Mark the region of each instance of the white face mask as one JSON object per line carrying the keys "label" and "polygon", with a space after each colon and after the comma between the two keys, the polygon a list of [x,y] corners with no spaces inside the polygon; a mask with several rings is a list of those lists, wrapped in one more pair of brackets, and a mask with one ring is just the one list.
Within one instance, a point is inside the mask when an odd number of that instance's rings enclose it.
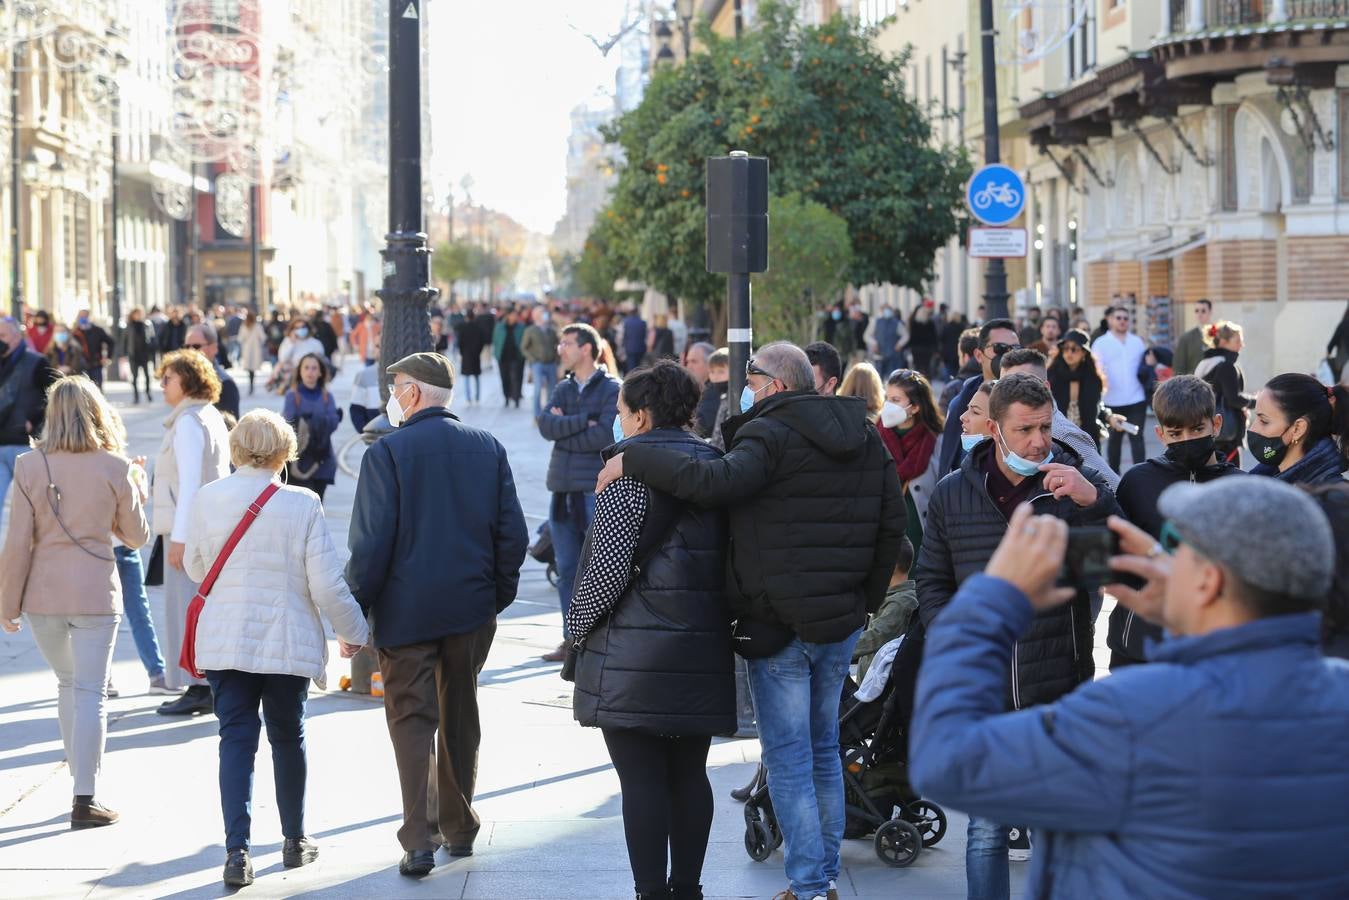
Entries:
{"label": "white face mask", "polygon": [[404,412],[397,398],[397,389],[391,390],[390,396],[386,404],[386,415],[391,425],[396,428],[400,426],[404,419]]}
{"label": "white face mask", "polygon": [[895,428],[900,426],[908,420],[909,416],[908,412],[906,408],[895,403],[888,401],[883,406],[880,415],[883,426],[887,428]]}

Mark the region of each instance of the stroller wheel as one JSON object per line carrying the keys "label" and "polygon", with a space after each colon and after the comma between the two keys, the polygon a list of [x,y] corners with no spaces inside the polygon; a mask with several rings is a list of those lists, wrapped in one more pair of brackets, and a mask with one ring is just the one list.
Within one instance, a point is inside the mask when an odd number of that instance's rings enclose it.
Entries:
{"label": "stroller wheel", "polygon": [[901,819],[893,819],[878,827],[875,837],[875,849],[878,857],[889,866],[898,868],[910,866],[918,856],[923,846],[922,839],[917,829],[911,824]]}
{"label": "stroller wheel", "polygon": [[745,849],[750,858],[757,862],[761,862],[769,858],[774,849],[769,831],[766,825],[758,820],[747,826],[744,838]]}
{"label": "stroller wheel", "polygon": [[943,840],[947,827],[947,820],[943,810],[937,804],[923,800],[917,800],[905,806],[902,817],[917,828],[922,838],[924,847],[931,847]]}
{"label": "stroller wheel", "polygon": [[546,569],[546,578],[551,586],[556,587],[558,583],[559,577],[557,567],[555,562],[549,562]]}

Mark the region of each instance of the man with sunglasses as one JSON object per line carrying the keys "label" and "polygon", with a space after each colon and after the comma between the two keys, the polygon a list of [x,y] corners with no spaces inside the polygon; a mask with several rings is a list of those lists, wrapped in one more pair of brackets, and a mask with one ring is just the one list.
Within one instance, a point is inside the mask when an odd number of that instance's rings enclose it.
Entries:
{"label": "man with sunglasses", "polygon": [[962,430],[960,418],[966,411],[972,398],[984,381],[991,381],[999,377],[1001,358],[1008,351],[1020,348],[1015,323],[1009,318],[990,319],[980,326],[978,344],[974,352],[974,359],[980,367],[980,374],[966,380],[947,411],[937,471],[939,477],[958,469],[964,455],[960,438]]}
{"label": "man with sunglasses", "polygon": [[213,405],[222,413],[227,413],[233,416],[236,422],[240,417],[240,392],[236,382],[220,362],[217,355],[219,351],[218,336],[215,328],[211,325],[203,323],[192,326],[188,329],[183,347],[201,353],[212,363],[215,372],[221,383],[220,399]]}
{"label": "man with sunglasses", "polygon": [[1349,666],[1319,653],[1320,609],[1331,585],[1335,551],[1330,525],[1312,497],[1275,479],[1225,478],[1203,485],[1177,484],[1161,495],[1162,541],[1115,517],[1110,522],[1125,555],[1110,560],[1114,570],[1145,580],[1139,589],[1114,584],[1106,589],[1137,614],[1164,627],[1169,636],[1153,647],[1150,665],[1126,669],[1032,710],[1004,712],[997,697],[1017,640],[1041,613],[1064,602],[1073,590],[1057,586],[1070,535],[1066,523],[1019,508],[985,572],[970,578],[929,631],[910,738],[910,778],[925,798],[995,820],[1019,815],[1039,835],[1046,852],[1035,854],[1025,895],[1040,897],[1349,897],[1349,870],[1342,857],[1349,838],[1349,770],[1343,759],[1349,740]]}
{"label": "man with sunglasses", "polygon": [[[1125,306],[1115,306],[1106,311],[1108,330],[1093,342],[1091,352],[1103,369],[1106,385],[1103,403],[1139,430],[1129,436],[1132,462],[1137,465],[1146,459],[1145,439],[1141,430],[1146,421],[1147,393],[1140,372],[1148,349],[1143,340],[1131,330],[1132,315]],[[1122,448],[1125,432],[1111,428],[1108,439],[1107,454],[1110,468],[1117,472],[1121,470]]]}
{"label": "man with sunglasses", "polygon": [[697,460],[681,452],[631,443],[600,472],[597,492],[625,474],[693,505],[729,508],[732,554],[727,589],[736,618],[736,651],[747,658],[772,802],[785,838],[788,888],[778,900],[812,900],[833,896],[844,824],[844,793],[838,757],[838,702],[843,679],[868,611],[878,610],[888,587],[905,529],[904,501],[893,464],[860,398],[819,396],[809,357],[796,346],[783,342],[763,346],[746,368],[746,387],[737,401],[742,412],[722,425],[728,453],[719,460]]}

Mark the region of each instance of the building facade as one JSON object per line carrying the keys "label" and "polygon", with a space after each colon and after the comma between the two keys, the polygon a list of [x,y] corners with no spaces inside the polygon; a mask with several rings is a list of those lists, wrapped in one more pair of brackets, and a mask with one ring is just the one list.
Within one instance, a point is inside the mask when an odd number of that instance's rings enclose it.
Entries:
{"label": "building facade", "polygon": [[1080,236],[1073,266],[1084,304],[1096,314],[1116,297],[1136,297],[1141,331],[1155,343],[1166,344],[1187,326],[1193,299],[1208,298],[1215,304],[1215,316],[1244,325],[1249,339],[1242,358],[1248,382],[1257,385],[1279,371],[1312,371],[1345,307],[1349,260],[1349,154],[1341,129],[1349,120],[1349,11],[1343,3],[1302,0],[1215,4],[1191,0],[1137,0],[1113,5],[1095,20],[1096,47],[1129,47],[1101,55],[1093,67],[1020,108],[1022,125],[1041,159],[1030,171],[1037,194],[1070,198],[1060,207],[1040,205],[1049,232],[1063,234],[1066,214]]}

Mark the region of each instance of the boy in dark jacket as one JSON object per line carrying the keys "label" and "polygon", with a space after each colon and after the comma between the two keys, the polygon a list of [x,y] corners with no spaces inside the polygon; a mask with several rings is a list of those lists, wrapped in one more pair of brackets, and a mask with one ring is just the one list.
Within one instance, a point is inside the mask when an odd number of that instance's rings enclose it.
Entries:
{"label": "boy in dark jacket", "polygon": [[[1166,447],[1162,456],[1151,458],[1127,471],[1118,485],[1117,499],[1125,518],[1155,538],[1160,536],[1164,518],[1158,508],[1158,500],[1167,487],[1180,482],[1205,483],[1225,476],[1247,474],[1238,467],[1219,459],[1215,446],[1216,437],[1221,431],[1221,417],[1216,414],[1214,392],[1207,382],[1196,375],[1176,376],[1161,385],[1154,396],[1153,405],[1157,418],[1156,434]],[[1111,649],[1111,670],[1146,661],[1146,643],[1162,638],[1162,629],[1137,617],[1133,611],[1118,605],[1110,614],[1107,644]]]}

